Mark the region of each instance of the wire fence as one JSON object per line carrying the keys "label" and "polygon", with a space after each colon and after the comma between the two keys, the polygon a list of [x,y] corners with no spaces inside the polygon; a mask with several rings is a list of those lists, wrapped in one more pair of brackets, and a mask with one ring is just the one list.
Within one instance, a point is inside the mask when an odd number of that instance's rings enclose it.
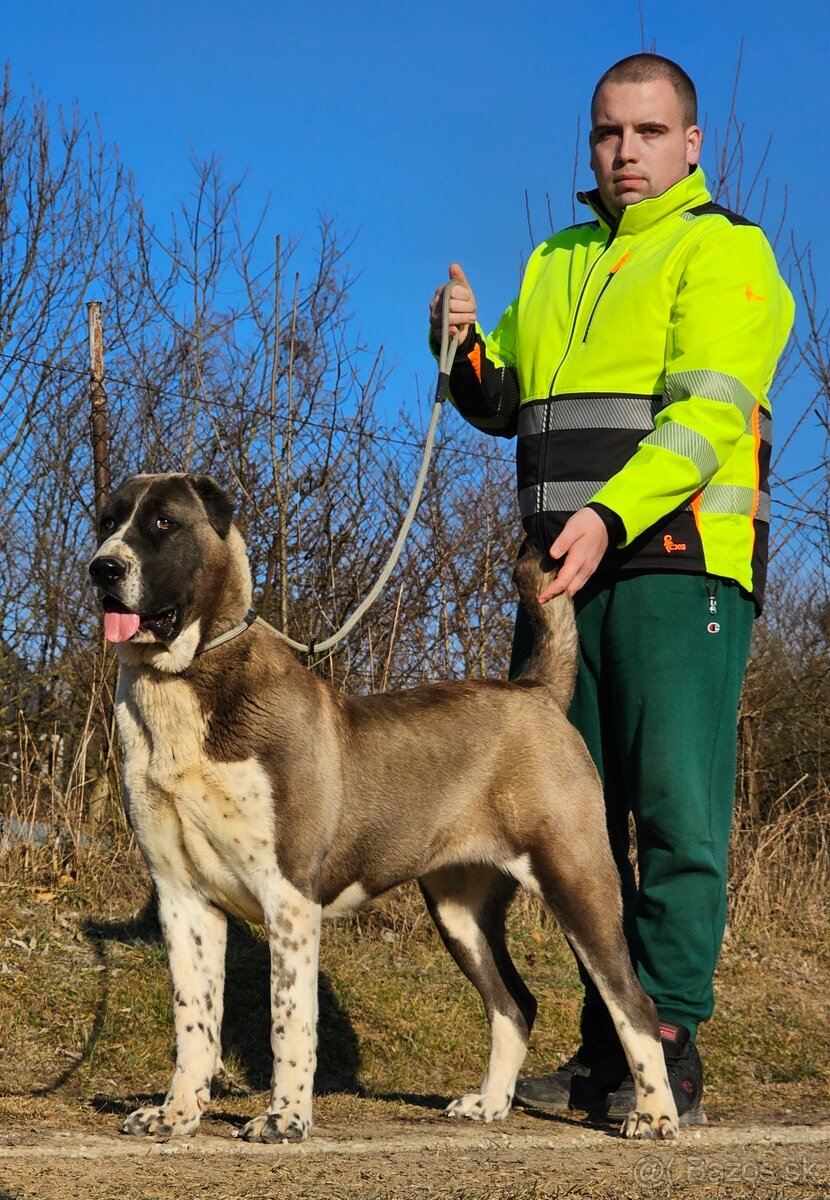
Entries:
{"label": "wire fence", "polygon": [[[265,618],[300,641],[326,638],[355,609],[376,580],[403,518],[423,447],[421,426],[400,416],[393,425],[381,421],[371,369],[345,377],[341,365],[298,337],[272,361],[233,357],[202,342],[200,349],[162,342],[141,360],[116,343],[106,365],[106,409],[91,370],[88,343],[81,335],[58,356],[0,355],[0,399],[4,429],[0,515],[4,529],[0,619],[0,807],[7,818],[21,810],[18,789],[35,787],[39,799],[26,813],[49,819],[49,805],[71,785],[84,822],[101,798],[117,795],[111,727],[113,656],[102,646],[98,615],[85,570],[94,544],[96,441],[106,434],[113,480],[137,471],[180,470],[214,474],[238,500],[238,520],[250,550],[257,608]],[[339,688],[356,691],[406,687],[431,679],[506,673],[513,622],[512,565],[520,535],[510,443],[483,440],[450,412],[442,420],[424,498],[399,566],[371,613],[340,648],[315,666]],[[767,617],[758,627],[742,717],[741,784],[746,806],[758,814],[797,779],[814,788],[823,778],[824,731],[816,705],[825,704],[830,653],[826,462],[822,458],[797,478],[779,477],[772,535]],[[763,731],[775,726],[777,753],[771,756]]]}
{"label": "wire fence", "polygon": [[[385,361],[358,342],[350,310],[349,246],[324,219],[313,251],[304,246],[302,279],[293,245],[264,244],[265,221],[244,234],[236,205],[240,184],[224,182],[216,161],[194,162],[193,186],[167,231],[149,225],[135,186],[114,151],[71,113],[52,131],[47,107],[35,93],[16,99],[7,76],[0,97],[3,144],[3,196],[0,213],[0,858],[10,829],[29,830],[28,846],[49,845],[49,871],[59,874],[67,858],[66,830],[76,856],[93,837],[125,832],[112,719],[115,656],[104,644],[86,569],[94,546],[95,491],[136,471],[187,471],[214,475],[234,496],[251,560],[256,606],[264,618],[299,641],[318,643],[344,622],[370,590],[398,532],[417,472],[428,415],[389,414],[383,403]],[[513,623],[512,567],[520,536],[511,444],[482,438],[451,413],[444,414],[421,506],[400,563],[371,612],[337,650],[313,665],[339,689],[361,691],[407,687],[430,679],[506,674]],[[830,604],[828,600],[828,446],[830,382],[828,331],[809,254],[792,249],[793,284],[808,318],[780,378],[798,377],[802,461],[788,451],[777,465],[767,617],[758,624],[741,716],[741,803],[754,821],[825,794],[828,743],[823,714],[830,712]],[[87,296],[101,297],[104,342],[91,343],[83,315]],[[727,195],[737,161],[724,151],[718,197],[741,212],[740,198]]]}
{"label": "wire fence", "polygon": [[[289,435],[282,419],[264,411],[263,401],[229,397],[224,389],[209,397],[203,385],[185,390],[110,370],[107,374],[108,408],[94,380],[86,346],[79,342],[60,362],[0,354],[0,390],[10,364],[19,369],[1,404],[5,434],[2,446],[5,584],[0,635],[5,653],[13,652],[33,663],[49,657],[36,642],[55,628],[48,615],[77,590],[66,575],[76,570],[71,551],[77,551],[80,563],[94,536],[95,446],[103,443],[116,480],[135,470],[211,470],[239,495],[246,530],[255,545],[272,536],[284,522],[276,508],[286,489],[267,477],[286,450]],[[323,446],[322,476],[347,457],[380,468],[360,475],[360,492],[375,525],[399,512],[404,490],[423,448],[423,428],[389,429],[365,414],[343,411],[316,420],[306,412],[294,421],[290,487],[293,504],[315,492],[305,517],[295,511],[293,522],[311,521],[327,499],[309,476]],[[793,578],[804,593],[827,597],[830,508],[827,461],[819,457],[794,478],[775,470],[770,564],[774,587]],[[512,449],[504,443],[467,436],[452,415],[453,428],[439,436],[438,458],[455,465],[441,485],[461,493],[475,487],[479,475],[489,502],[492,482],[502,483],[512,468]],[[89,605],[79,603],[63,614],[64,631],[59,641],[69,646]],[[502,522],[511,520],[510,485],[503,500]],[[247,478],[252,472],[264,487],[254,494]],[[60,571],[52,570],[54,553],[66,550],[59,558]],[[432,557],[442,557],[442,548],[434,547]],[[296,535],[297,552],[304,537]]]}

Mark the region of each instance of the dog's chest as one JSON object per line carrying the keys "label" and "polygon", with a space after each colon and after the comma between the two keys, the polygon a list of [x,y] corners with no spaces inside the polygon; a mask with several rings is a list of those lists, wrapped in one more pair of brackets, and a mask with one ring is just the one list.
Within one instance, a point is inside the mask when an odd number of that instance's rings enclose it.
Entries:
{"label": "dog's chest", "polygon": [[116,711],[124,752],[124,777],[131,819],[141,846],[153,870],[172,862],[175,853],[170,841],[175,838],[187,869],[218,904],[251,919],[259,919],[265,882],[276,869],[271,786],[264,770],[254,759],[229,763],[214,762],[205,755],[205,721],[193,692],[186,682],[172,678],[159,681],[141,675],[120,681]]}

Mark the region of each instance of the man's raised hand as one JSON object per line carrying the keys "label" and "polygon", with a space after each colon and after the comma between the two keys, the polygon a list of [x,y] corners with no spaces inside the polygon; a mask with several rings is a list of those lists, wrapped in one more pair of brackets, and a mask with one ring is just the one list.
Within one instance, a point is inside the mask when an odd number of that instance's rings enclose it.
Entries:
{"label": "man's raised hand", "polygon": [[[455,284],[452,289],[449,310],[449,337],[459,334],[459,342],[463,341],[470,325],[474,325],[477,318],[475,297],[460,263],[452,263],[449,269],[449,279],[451,284]],[[443,295],[447,283],[442,283],[436,290],[429,306],[430,324],[435,337],[439,342],[442,334],[442,315]]]}

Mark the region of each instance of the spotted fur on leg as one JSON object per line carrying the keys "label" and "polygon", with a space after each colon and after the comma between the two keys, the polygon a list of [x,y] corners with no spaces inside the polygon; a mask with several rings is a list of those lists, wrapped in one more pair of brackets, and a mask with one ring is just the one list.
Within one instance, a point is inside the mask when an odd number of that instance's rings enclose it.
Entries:
{"label": "spotted fur on leg", "polygon": [[590,877],[577,855],[553,857],[544,843],[531,852],[533,868],[547,902],[557,916],[564,931],[593,980],[611,1016],[635,1082],[635,1108],[621,1127],[626,1138],[676,1138],[679,1118],[669,1085],[654,1005],[641,988],[632,968],[622,929],[622,907],[610,848],[606,847],[596,857]]}
{"label": "spotted fur on leg", "polygon": [[260,1142],[303,1141],[311,1131],[313,1082],[316,1063],[317,981],[321,916],[321,906],[307,899],[285,879],[280,879],[266,919],[271,957],[271,1003],[273,1070],[268,1112],[249,1121],[239,1134],[244,1140]]}
{"label": "spotted fur on leg", "polygon": [[220,1044],[226,936],[226,917],[192,890],[184,892],[168,888],[163,880],[159,888],[159,914],[166,943],[173,985],[173,1002],[176,1037],[176,1067],[166,1098],[161,1106],[149,1106],[136,1110],[121,1123],[122,1133],[163,1139],[194,1134],[198,1128],[202,1113],[209,1103],[211,1081],[221,1062]]}
{"label": "spotted fur on leg", "polygon": [[[632,1072],[635,1085],[635,1107],[622,1124],[621,1131],[625,1138],[670,1140],[677,1137],[679,1125],[675,1103],[668,1081],[665,1060],[657,1030],[657,1018],[651,1002],[634,988],[634,976],[627,961],[622,971],[626,977],[612,993],[602,972],[595,965],[592,974],[613,1020]],[[584,947],[579,947],[580,956],[585,954]]]}

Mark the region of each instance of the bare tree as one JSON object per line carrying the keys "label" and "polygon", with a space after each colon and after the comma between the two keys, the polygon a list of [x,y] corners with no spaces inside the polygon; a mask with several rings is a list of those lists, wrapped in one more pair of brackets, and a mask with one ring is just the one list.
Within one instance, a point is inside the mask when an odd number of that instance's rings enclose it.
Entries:
{"label": "bare tree", "polygon": [[[103,647],[84,568],[93,537],[84,302],[94,294],[104,302],[113,479],[138,471],[181,470],[212,473],[233,493],[251,557],[256,606],[265,618],[300,641],[320,640],[339,627],[372,587],[396,537],[417,474],[427,413],[391,411],[383,352],[358,338],[350,302],[352,242],[324,217],[312,256],[270,230],[267,210],[247,229],[240,216],[243,181],[225,181],[216,160],[194,161],[191,191],[167,229],[149,224],[135,184],[98,131],[85,128],[78,114],[52,121],[38,95],[15,100],[7,73],[0,102],[0,405],[3,419],[0,564],[0,815],[101,824],[118,792],[111,724],[112,654]],[[370,614],[348,640],[314,666],[339,687],[353,691],[414,686],[430,679],[506,672],[514,605],[511,574],[519,532],[510,447],[481,438],[449,410],[443,416],[423,502],[398,568]],[[824,778],[827,730],[817,715],[828,699],[827,506],[828,356],[826,315],[822,315],[808,252],[791,247],[790,261],[811,313],[788,369],[804,371],[814,385],[808,413],[824,432],[824,456],[807,477],[779,476],[784,508],[772,570],[777,584],[751,667],[741,725],[745,810],[757,821],[787,802],[796,779],[802,792]],[[758,170],[745,183],[742,132],[733,107],[719,154],[718,188],[724,202],[765,202]]]}

